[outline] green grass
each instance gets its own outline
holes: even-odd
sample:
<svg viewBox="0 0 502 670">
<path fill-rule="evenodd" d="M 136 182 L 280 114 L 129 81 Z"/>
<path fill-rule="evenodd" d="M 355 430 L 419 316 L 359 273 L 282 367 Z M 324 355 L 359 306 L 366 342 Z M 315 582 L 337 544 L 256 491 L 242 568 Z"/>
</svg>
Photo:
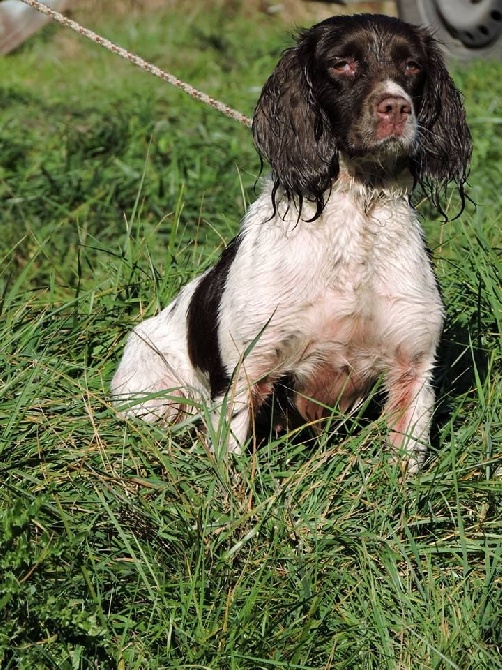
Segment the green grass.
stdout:
<svg viewBox="0 0 502 670">
<path fill-rule="evenodd" d="M 367 425 L 356 417 L 338 417 L 319 439 L 282 439 L 231 462 L 210 455 L 196 425 L 179 425 L 170 430 L 118 418 L 109 403 L 108 386 L 129 328 L 167 303 L 183 283 L 209 265 L 237 229 L 259 170 L 249 131 L 86 42 L 52 28 L 0 63 L 0 186 L 2 233 L 0 240 L 0 668 L 204 669 L 489 670 L 500 668 L 502 597 L 502 408 L 500 163 L 502 66 L 481 62 L 454 73 L 464 93 L 476 146 L 469 190 L 475 203 L 456 221 L 442 225 L 424 205 L 421 210 L 447 308 L 447 325 L 438 368 L 438 406 L 430 458 L 421 476 L 402 482 L 384 453 L 382 424 Z M 152 20 L 103 21 L 99 30 L 249 115 L 259 90 L 287 39 L 285 26 L 263 16 L 245 17 L 237 10 L 162 14 Z"/>
</svg>

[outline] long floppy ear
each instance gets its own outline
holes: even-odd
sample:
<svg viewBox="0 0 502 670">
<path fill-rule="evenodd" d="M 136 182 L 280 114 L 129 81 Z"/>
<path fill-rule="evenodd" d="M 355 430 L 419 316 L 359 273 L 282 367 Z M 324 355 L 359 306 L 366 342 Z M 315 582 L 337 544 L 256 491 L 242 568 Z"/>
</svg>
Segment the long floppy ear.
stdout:
<svg viewBox="0 0 502 670">
<path fill-rule="evenodd" d="M 463 210 L 465 202 L 464 186 L 466 182 L 472 150 L 471 134 L 467 125 L 465 111 L 461 96 L 447 71 L 441 51 L 436 41 L 424 30 L 422 34 L 428 56 L 425 87 L 418 116 L 419 132 L 416 149 L 412 161 L 412 170 L 416 179 L 424 188 L 433 203 L 440 212 L 444 213 L 441 207 L 440 199 L 448 183 L 453 181 L 457 186 L 461 197 Z"/>
<path fill-rule="evenodd" d="M 253 122 L 253 132 L 255 144 L 262 158 L 266 159 L 271 165 L 275 189 L 283 187 L 288 197 L 299 196 L 300 203 L 304 197 L 317 203 L 317 216 L 322 210 L 324 193 L 338 173 L 337 149 L 328 119 L 318 102 L 310 79 L 308 48 L 301 44 L 286 51 L 266 83 L 256 107 Z"/>
</svg>

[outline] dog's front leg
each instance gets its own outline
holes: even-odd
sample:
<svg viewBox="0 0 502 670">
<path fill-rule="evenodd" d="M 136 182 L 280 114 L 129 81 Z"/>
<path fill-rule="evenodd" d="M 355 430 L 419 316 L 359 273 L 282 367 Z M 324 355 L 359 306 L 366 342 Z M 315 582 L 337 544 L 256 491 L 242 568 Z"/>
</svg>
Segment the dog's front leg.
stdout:
<svg viewBox="0 0 502 670">
<path fill-rule="evenodd" d="M 413 474 L 419 471 L 425 459 L 428 447 L 431 422 L 434 405 L 434 393 L 431 383 L 431 371 L 432 365 L 423 364 L 419 366 L 415 365 L 404 369 L 389 372 L 386 385 L 388 396 L 384 411 L 390 428 L 389 441 L 391 446 L 398 454 L 406 471 Z"/>
<path fill-rule="evenodd" d="M 228 451 L 237 455 L 242 453 L 248 439 L 253 433 L 254 420 L 259 409 L 273 391 L 275 376 L 262 377 L 259 381 L 251 382 L 249 374 L 242 365 L 238 371 L 225 394 L 216 399 L 211 414 L 211 419 L 213 439 L 217 443 L 212 446 L 216 452 L 216 444 L 220 447 L 224 446 Z"/>
<path fill-rule="evenodd" d="M 250 430 L 251 415 L 250 408 L 251 401 L 249 393 L 240 393 L 238 398 L 232 398 L 230 390 L 228 393 L 215 399 L 210 418 L 212 430 L 211 441 L 212 448 L 217 454 L 221 452 L 222 448 L 226 451 L 238 455 L 242 453 Z"/>
</svg>

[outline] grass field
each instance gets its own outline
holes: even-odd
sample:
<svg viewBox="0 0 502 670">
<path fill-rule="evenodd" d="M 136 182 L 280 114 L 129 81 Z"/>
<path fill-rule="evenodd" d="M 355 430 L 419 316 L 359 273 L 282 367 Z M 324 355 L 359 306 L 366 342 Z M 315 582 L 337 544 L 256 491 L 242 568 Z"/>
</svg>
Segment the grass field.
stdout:
<svg viewBox="0 0 502 670">
<path fill-rule="evenodd" d="M 169 430 L 119 418 L 109 404 L 108 387 L 127 332 L 144 316 L 154 314 L 190 278 L 209 265 L 235 233 L 260 169 L 249 131 L 93 45 L 60 29 L 50 28 L 0 63 L 0 452 L 0 668 L 5 669 L 199 669 L 492 670 L 502 667 L 502 548 L 501 139 L 502 65 L 482 61 L 453 73 L 464 93 L 475 145 L 469 192 L 473 200 L 460 219 L 444 224 L 425 203 L 420 207 L 447 309 L 447 324 L 438 365 L 438 403 L 430 458 L 420 476 L 402 482 L 383 450 L 383 426 L 353 417 L 334 416 L 330 429 L 318 439 L 283 438 L 229 463 L 210 455 L 196 425 L 181 425 Z M 235 2 L 232 10 L 168 12 L 148 17 L 103 18 L 95 28 L 248 115 L 288 36 L 284 23 L 259 13 L 250 20 Z"/>
</svg>

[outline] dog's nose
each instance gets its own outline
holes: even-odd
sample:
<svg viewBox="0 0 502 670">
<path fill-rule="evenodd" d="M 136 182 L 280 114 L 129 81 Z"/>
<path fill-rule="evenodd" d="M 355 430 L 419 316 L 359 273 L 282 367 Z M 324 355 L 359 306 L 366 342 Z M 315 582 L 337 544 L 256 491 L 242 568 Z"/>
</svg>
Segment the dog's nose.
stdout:
<svg viewBox="0 0 502 670">
<path fill-rule="evenodd" d="M 398 124 L 403 122 L 411 113 L 411 106 L 408 100 L 403 97 L 397 96 L 387 96 L 377 104 L 376 109 L 378 116 L 387 121 L 393 124 Z"/>
</svg>

